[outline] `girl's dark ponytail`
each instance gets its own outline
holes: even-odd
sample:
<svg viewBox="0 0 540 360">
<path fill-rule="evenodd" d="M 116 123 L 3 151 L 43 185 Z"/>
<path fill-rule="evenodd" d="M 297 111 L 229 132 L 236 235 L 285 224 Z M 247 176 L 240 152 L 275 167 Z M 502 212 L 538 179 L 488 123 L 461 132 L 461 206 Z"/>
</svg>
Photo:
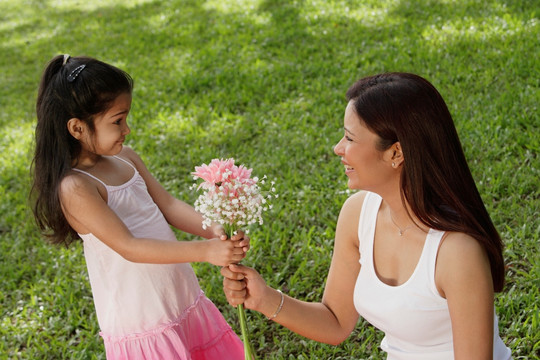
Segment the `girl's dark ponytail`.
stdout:
<svg viewBox="0 0 540 360">
<path fill-rule="evenodd" d="M 90 131 L 94 130 L 93 121 L 95 116 L 107 110 L 110 105 L 121 93 L 132 93 L 133 81 L 128 74 L 113 66 L 89 57 L 72 57 L 60 55 L 54 57 L 47 65 L 42 75 L 38 91 L 36 104 L 37 124 L 35 132 L 35 151 L 32 165 L 33 181 L 31 192 L 33 204 L 33 211 L 38 227 L 51 242 L 69 244 L 78 237 L 67 221 L 63 213 L 58 194 L 59 186 L 62 180 L 75 164 L 81 150 L 79 142 L 68 133 L 67 124 L 71 118 L 78 118 L 86 123 Z"/>
</svg>

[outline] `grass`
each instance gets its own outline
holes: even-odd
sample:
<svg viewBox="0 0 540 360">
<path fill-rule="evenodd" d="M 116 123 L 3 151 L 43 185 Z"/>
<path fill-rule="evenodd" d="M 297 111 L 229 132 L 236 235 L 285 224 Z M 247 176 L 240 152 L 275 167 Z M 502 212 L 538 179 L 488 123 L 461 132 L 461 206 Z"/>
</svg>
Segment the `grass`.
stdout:
<svg viewBox="0 0 540 360">
<path fill-rule="evenodd" d="M 141 0 L 93 1 L 43 0 L 4 0 L 0 2 L 0 194 L 0 359 L 105 359 L 80 244 L 66 250 L 45 244 L 33 223 L 27 201 L 37 85 L 44 64 L 55 54 L 91 55 L 126 69 L 136 80 L 129 145 L 136 149 L 167 189 L 185 201 L 193 202 L 196 195 L 189 189 L 193 167 L 216 157 L 233 157 L 262 174 L 278 179 L 280 197 L 264 226 L 252 230 L 252 250 L 246 262 L 257 267 L 271 285 L 301 299 L 319 301 L 330 261 L 336 219 L 340 206 L 349 194 L 339 161 L 331 148 L 340 138 L 345 101 L 344 94 L 350 83 L 362 76 L 392 70 L 415 72 L 431 80 L 449 104 L 480 192 L 506 244 L 505 256 L 508 266 L 506 290 L 495 298 L 503 340 L 512 348 L 514 359 L 539 359 L 540 345 L 539 311 L 540 265 L 538 246 L 540 229 L 539 150 L 539 4 L 532 0 L 414 0 L 371 0 L 355 1 L 279 0 L 161 1 Z M 307 340 L 265 320 L 264 316 L 249 311 L 248 317 L 259 357 L 271 359 L 380 359 L 384 356 L 378 347 L 382 334 L 361 320 L 350 339 L 335 347 Z M 204 264 L 194 264 L 202 287 L 238 332 L 236 312 L 225 303 L 218 268 Z"/>
</svg>

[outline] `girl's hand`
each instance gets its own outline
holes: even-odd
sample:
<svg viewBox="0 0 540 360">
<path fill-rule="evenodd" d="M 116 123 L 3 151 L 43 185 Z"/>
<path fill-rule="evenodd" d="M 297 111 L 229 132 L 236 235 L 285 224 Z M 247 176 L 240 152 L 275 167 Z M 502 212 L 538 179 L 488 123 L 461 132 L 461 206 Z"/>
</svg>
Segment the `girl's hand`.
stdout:
<svg viewBox="0 0 540 360">
<path fill-rule="evenodd" d="M 204 241 L 203 243 L 206 244 L 205 261 L 210 263 L 214 265 L 222 266 L 226 266 L 230 264 L 234 264 L 240 262 L 245 256 L 245 252 L 241 246 L 235 246 L 238 241 L 234 241 L 227 239 L 225 235 L 222 235 L 226 238 L 216 238 Z"/>
<path fill-rule="evenodd" d="M 223 288 L 229 304 L 236 307 L 239 304 L 244 304 L 245 308 L 256 310 L 256 311 L 262 307 L 262 303 L 265 298 L 265 293 L 273 290 L 267 286 L 265 281 L 255 269 L 241 265 L 233 264 L 221 269 L 221 273 L 224 277 L 223 282 Z"/>
<path fill-rule="evenodd" d="M 238 230 L 235 235 L 233 235 L 231 239 L 234 243 L 236 248 L 237 247 L 242 248 L 243 252 L 246 254 L 250 247 L 250 238 L 247 236 L 245 234 L 242 230 Z"/>
<path fill-rule="evenodd" d="M 227 239 L 227 235 L 224 228 L 221 224 L 217 223 L 214 223 L 210 228 L 214 236 L 213 237 L 219 238 L 223 240 L 225 240 Z"/>
<path fill-rule="evenodd" d="M 234 242 L 234 246 L 242 248 L 244 252 L 248 251 L 250 247 L 250 238 L 246 236 L 243 230 L 237 230 L 230 240 Z M 216 223 L 211 227 L 214 237 L 220 238 L 222 240 L 227 240 L 228 237 L 222 225 Z"/>
</svg>

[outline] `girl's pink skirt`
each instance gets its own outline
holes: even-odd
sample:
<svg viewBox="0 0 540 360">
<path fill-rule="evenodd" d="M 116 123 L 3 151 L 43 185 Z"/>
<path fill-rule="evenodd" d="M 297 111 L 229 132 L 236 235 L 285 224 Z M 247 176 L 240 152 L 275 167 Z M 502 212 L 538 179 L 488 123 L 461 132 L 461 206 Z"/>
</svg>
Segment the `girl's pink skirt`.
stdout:
<svg viewBox="0 0 540 360">
<path fill-rule="evenodd" d="M 204 296 L 200 296 L 195 306 L 186 311 L 179 320 L 144 333 L 130 335 L 123 337 L 112 337 L 102 333 L 105 344 L 106 356 L 108 360 L 239 360 L 244 360 L 243 344 L 225 320 L 220 312 L 211 301 Z"/>
</svg>

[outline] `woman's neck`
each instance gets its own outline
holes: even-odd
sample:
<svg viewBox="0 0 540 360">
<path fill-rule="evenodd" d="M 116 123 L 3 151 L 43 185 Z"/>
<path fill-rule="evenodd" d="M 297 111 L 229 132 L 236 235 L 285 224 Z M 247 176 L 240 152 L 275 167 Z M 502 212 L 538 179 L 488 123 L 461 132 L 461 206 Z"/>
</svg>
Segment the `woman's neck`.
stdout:
<svg viewBox="0 0 540 360">
<path fill-rule="evenodd" d="M 391 223 L 394 224 L 401 234 L 410 229 L 414 228 L 422 230 L 423 232 L 427 232 L 430 229 L 424 225 L 414 214 L 409 204 L 401 198 L 400 194 L 396 194 L 398 195 L 383 197 L 383 205 L 380 209 L 386 213 Z"/>
</svg>

